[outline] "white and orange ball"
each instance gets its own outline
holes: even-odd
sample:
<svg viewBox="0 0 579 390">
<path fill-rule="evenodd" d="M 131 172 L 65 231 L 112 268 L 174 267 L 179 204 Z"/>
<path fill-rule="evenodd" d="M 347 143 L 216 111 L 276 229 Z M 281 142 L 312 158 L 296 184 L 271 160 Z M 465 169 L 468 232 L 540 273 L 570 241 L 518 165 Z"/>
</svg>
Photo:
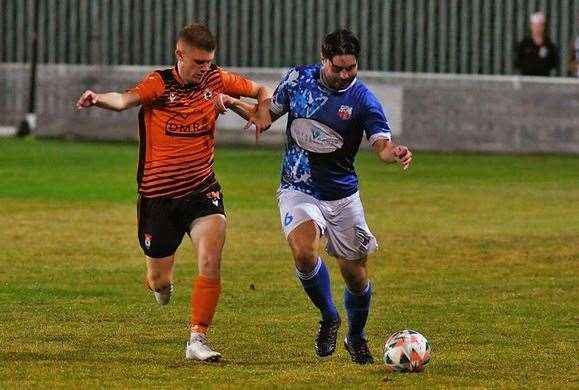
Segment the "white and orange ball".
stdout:
<svg viewBox="0 0 579 390">
<path fill-rule="evenodd" d="M 388 369 L 394 372 L 422 372 L 430 362 L 431 358 L 431 346 L 427 339 L 421 334 L 413 330 L 404 330 L 392 334 L 386 341 L 384 347 L 384 360 Z"/>
</svg>

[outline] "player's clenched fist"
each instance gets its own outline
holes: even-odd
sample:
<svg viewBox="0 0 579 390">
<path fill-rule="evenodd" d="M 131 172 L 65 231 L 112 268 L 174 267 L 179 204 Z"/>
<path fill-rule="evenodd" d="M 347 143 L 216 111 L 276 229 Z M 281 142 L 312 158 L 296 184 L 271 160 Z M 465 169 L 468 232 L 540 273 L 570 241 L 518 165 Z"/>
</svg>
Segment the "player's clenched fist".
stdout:
<svg viewBox="0 0 579 390">
<path fill-rule="evenodd" d="M 76 104 L 76 105 L 79 110 L 88 107 L 90 107 L 96 104 L 98 100 L 98 94 L 90 90 L 87 90 L 81 95 Z"/>
<path fill-rule="evenodd" d="M 399 163 L 402 167 L 403 169 L 407 169 L 409 166 L 412 160 L 412 154 L 408 148 L 405 146 L 399 145 L 395 148 L 394 152 L 395 158 Z"/>
</svg>

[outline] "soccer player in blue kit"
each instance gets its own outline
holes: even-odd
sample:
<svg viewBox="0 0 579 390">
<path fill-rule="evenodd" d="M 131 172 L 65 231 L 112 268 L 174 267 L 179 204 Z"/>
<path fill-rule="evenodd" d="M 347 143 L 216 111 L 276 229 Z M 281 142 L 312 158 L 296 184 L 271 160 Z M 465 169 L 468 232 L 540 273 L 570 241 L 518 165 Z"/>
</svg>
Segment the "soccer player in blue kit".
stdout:
<svg viewBox="0 0 579 390">
<path fill-rule="evenodd" d="M 327 236 L 327 253 L 336 259 L 345 282 L 344 299 L 349 328 L 343 344 L 354 362 L 360 364 L 372 364 L 373 358 L 368 348 L 364 328 L 367 320 L 372 292 L 366 261 L 369 254 L 376 250 L 377 243 L 366 222 L 358 190 L 358 181 L 353 164 L 364 134 L 380 159 L 387 163 L 398 162 L 405 170 L 411 162 L 413 156 L 406 146 L 392 144 L 390 128 L 380 102 L 357 77 L 360 42 L 349 30 L 338 30 L 326 36 L 322 45 L 321 64 L 301 66 L 290 69 L 277 87 L 271 100 L 271 113 L 273 121 L 288 113 L 286 132 L 287 139 L 278 196 L 281 223 L 294 258 L 297 275 L 306 293 L 322 314 L 314 349 L 319 357 L 327 357 L 335 353 L 338 330 L 342 321 L 332 298 L 329 273 L 320 255 L 320 237 Z"/>
<path fill-rule="evenodd" d="M 308 296 L 321 313 L 322 318 L 315 343 L 315 351 L 321 357 L 329 356 L 335 352 L 338 329 L 341 321 L 331 294 L 329 273 L 320 255 L 320 236 L 327 235 L 327 253 L 336 259 L 345 282 L 344 299 L 349 328 L 343 344 L 354 362 L 360 364 L 373 364 L 373 358 L 368 348 L 364 328 L 367 320 L 372 292 L 366 261 L 368 255 L 377 249 L 377 243 L 366 223 L 358 189 L 358 181 L 353 164 L 364 134 L 382 161 L 389 163 L 398 161 L 405 169 L 413 158 L 407 147 L 392 144 L 390 128 L 380 103 L 357 77 L 360 46 L 357 36 L 346 30 L 338 30 L 326 36 L 322 46 L 321 64 L 302 66 L 290 69 L 277 88 L 272 98 L 271 112 L 273 121 L 288 112 L 286 132 L 287 140 L 278 197 L 282 226 L 294 258 L 297 274 Z"/>
</svg>

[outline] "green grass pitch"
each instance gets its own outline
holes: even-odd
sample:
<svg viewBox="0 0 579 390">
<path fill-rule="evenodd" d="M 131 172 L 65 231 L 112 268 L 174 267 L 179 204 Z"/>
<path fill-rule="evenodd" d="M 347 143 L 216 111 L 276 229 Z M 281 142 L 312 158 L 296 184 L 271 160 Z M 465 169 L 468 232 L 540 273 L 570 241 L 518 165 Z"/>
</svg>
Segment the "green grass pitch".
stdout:
<svg viewBox="0 0 579 390">
<path fill-rule="evenodd" d="M 403 387 L 410 388 L 469 387 L 571 388 L 579 386 L 578 342 L 579 338 L 579 157 L 416 153 L 413 167 L 407 171 L 381 164 L 369 151 L 358 154 L 357 167 L 367 219 L 381 246 L 368 262 L 375 291 L 367 331 L 377 364 L 361 368 L 351 363 L 341 344 L 331 361 L 318 361 L 312 349 L 318 317 L 295 278 L 290 254 L 281 232 L 275 196 L 282 150 L 254 148 L 218 148 L 215 167 L 224 191 L 229 223 L 223 262 L 223 293 L 210 337 L 213 346 L 224 354 L 224 363 L 213 365 L 184 361 L 192 275 L 196 269 L 190 242 L 184 241 L 177 254 L 176 297 L 168 307 L 159 307 L 142 286 L 144 263 L 136 237 L 135 176 L 137 151 L 135 145 L 1 139 L 0 148 L 0 388 L 152 388 L 268 388 L 292 386 L 303 388 L 338 387 L 347 388 Z M 388 374 L 382 363 L 382 345 L 389 333 L 406 328 L 419 330 L 430 340 L 433 348 L 433 361 L 424 374 Z M 332 278 L 335 298 L 343 316 L 342 282 L 335 264 L 326 256 Z"/>
</svg>

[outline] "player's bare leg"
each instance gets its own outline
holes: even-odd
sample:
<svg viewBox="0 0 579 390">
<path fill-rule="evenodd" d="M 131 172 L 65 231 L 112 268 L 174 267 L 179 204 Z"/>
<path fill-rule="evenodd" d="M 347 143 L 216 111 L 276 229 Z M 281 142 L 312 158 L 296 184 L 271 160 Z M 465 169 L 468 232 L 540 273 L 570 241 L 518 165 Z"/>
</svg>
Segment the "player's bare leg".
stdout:
<svg viewBox="0 0 579 390">
<path fill-rule="evenodd" d="M 221 255 L 225 240 L 226 222 L 225 218 L 221 213 L 197 218 L 192 224 L 190 234 L 192 243 L 197 250 L 198 260 L 198 275 L 193 282 L 193 291 L 191 301 L 191 336 L 186 349 L 186 359 L 215 362 L 221 358 L 221 354 L 211 349 L 207 343 L 206 332 L 212 321 L 218 302 L 221 289 L 220 272 Z"/>
<path fill-rule="evenodd" d="M 328 270 L 319 255 L 320 237 L 320 230 L 314 221 L 308 220 L 296 227 L 288 236 L 288 240 L 294 259 L 297 274 L 309 298 L 320 311 L 322 316 L 314 346 L 318 356 L 323 358 L 331 355 L 335 352 L 337 335 L 340 324 L 340 318 L 331 296 L 330 281 Z"/>
<path fill-rule="evenodd" d="M 309 273 L 313 271 L 316 265 L 318 257 L 320 241 L 320 233 L 318 228 L 314 221 L 308 220 L 296 227 L 288 236 L 288 243 L 289 243 L 297 270 L 303 273 Z"/>
<path fill-rule="evenodd" d="M 362 364 L 369 364 L 373 363 L 373 358 L 367 346 L 367 340 L 364 333 L 364 329 L 369 311 L 371 295 L 371 286 L 368 277 L 367 263 L 366 258 L 355 260 L 338 259 L 337 260 L 342 275 L 347 287 L 344 292 L 344 301 L 348 315 L 349 328 L 347 337 L 345 339 L 344 344 L 352 359 L 355 363 Z"/>
<path fill-rule="evenodd" d="M 367 266 L 367 259 L 365 258 L 358 260 L 347 260 L 336 258 L 337 262 L 344 280 L 347 286 L 351 291 L 356 292 L 362 291 L 367 285 L 369 280 Z"/>
<path fill-rule="evenodd" d="M 192 223 L 190 234 L 192 243 L 197 248 L 198 262 L 198 273 L 211 278 L 220 278 L 220 273 L 221 255 L 225 241 L 226 229 L 226 220 L 224 216 L 220 214 L 215 214 L 198 218 Z"/>
<path fill-rule="evenodd" d="M 145 282 L 146 286 L 153 291 L 156 299 L 159 304 L 164 305 L 169 304 L 171 296 L 173 292 L 173 286 L 172 282 L 173 278 L 174 260 L 174 255 L 162 258 L 156 258 L 146 257 L 147 269 L 147 273 Z"/>
</svg>

